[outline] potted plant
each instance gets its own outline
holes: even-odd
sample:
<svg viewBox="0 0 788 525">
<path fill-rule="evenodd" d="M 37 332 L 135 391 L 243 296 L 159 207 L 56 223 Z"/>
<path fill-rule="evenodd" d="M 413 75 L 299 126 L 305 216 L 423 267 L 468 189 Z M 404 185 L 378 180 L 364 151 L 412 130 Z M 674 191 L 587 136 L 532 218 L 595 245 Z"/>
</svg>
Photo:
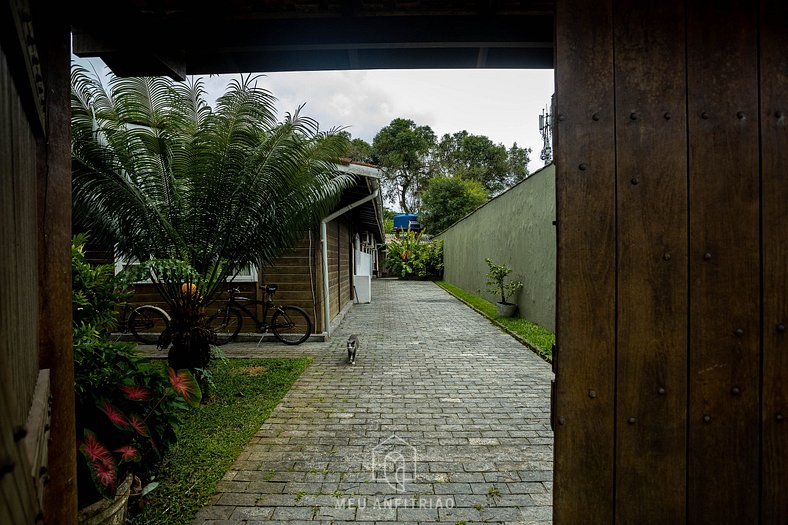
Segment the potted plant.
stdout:
<svg viewBox="0 0 788 525">
<path fill-rule="evenodd" d="M 76 236 L 72 245 L 73 315 L 74 323 L 73 340 L 75 368 L 75 406 L 78 452 L 78 495 L 81 509 L 79 519 L 82 524 L 124 523 L 127 503 L 135 484 L 139 494 L 144 490 L 135 478 L 160 457 L 161 453 L 175 441 L 175 427 L 183 410 L 189 405 L 199 405 L 201 393 L 193 376 L 186 370 L 175 370 L 154 364 L 138 356 L 133 345 L 112 341 L 108 334 L 115 321 L 115 309 L 127 295 L 115 279 L 112 265 L 93 266 L 87 262 L 84 252 L 85 236 Z M 145 489 L 149 490 L 156 485 L 149 484 Z"/>
<path fill-rule="evenodd" d="M 496 308 L 498 316 L 511 317 L 518 306 L 514 303 L 507 302 L 507 298 L 514 296 L 523 286 L 523 282 L 511 280 L 505 283 L 506 276 L 512 272 L 511 268 L 505 265 L 497 265 L 489 258 L 484 258 L 490 271 L 486 274 L 487 280 L 487 291 L 501 298 L 496 304 Z"/>
</svg>

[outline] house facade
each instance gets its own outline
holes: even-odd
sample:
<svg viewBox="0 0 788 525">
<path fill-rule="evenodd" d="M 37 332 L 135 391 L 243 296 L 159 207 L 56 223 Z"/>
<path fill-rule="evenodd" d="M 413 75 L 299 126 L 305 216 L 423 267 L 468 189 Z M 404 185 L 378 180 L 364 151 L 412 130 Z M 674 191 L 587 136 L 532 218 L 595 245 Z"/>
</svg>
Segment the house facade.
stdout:
<svg viewBox="0 0 788 525">
<path fill-rule="evenodd" d="M 354 176 L 356 183 L 344 191 L 333 213 L 309 230 L 303 232 L 299 240 L 269 265 L 247 267 L 226 284 L 221 293 L 208 308 L 208 314 L 225 304 L 230 289 L 238 289 L 242 298 L 264 300 L 263 285 L 274 284 L 279 285 L 273 301 L 278 304 L 292 304 L 303 308 L 313 321 L 313 333 L 320 339 L 329 336 L 331 326 L 337 324 L 342 314 L 354 301 L 363 302 L 366 296 L 357 294 L 357 282 L 365 276 L 371 276 L 379 266 L 378 248 L 384 244 L 382 204 L 379 188 L 379 170 L 371 165 L 344 160 L 337 170 Z M 134 285 L 134 294 L 128 301 L 130 309 L 147 303 L 167 310 L 167 306 L 151 282 L 141 282 Z M 92 262 L 115 263 L 117 272 L 123 269 L 124 262 L 114 259 L 111 250 L 94 250 L 88 254 Z M 259 330 L 254 320 L 244 314 L 242 333 L 254 334 Z M 258 306 L 255 313 L 261 321 L 262 307 Z"/>
</svg>

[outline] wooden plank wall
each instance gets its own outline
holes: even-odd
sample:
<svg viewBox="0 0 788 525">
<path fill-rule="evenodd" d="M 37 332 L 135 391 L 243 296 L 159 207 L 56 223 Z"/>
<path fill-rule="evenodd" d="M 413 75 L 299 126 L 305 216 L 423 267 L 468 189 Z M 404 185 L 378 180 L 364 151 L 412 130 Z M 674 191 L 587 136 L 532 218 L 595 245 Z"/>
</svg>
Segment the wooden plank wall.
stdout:
<svg viewBox="0 0 788 525">
<path fill-rule="evenodd" d="M 558 261 L 554 516 L 556 525 L 580 523 L 788 523 L 788 426 L 785 422 L 788 398 L 788 128 L 788 7 L 781 1 L 679 2 L 558 0 L 557 5 L 556 60 L 556 121 Z"/>
<path fill-rule="evenodd" d="M 27 117 L 14 80 L 20 71 L 11 68 L 4 45 L 0 50 L 0 169 L 0 246 L 4 247 L 0 255 L 0 364 L 0 437 L 0 459 L 3 469 L 0 479 L 0 523 L 34 523 L 40 508 L 27 457 L 21 450 L 17 430 L 25 426 L 28 416 L 39 370 L 38 332 L 37 217 L 37 141 Z"/>
<path fill-rule="evenodd" d="M 9 396 L 12 422 L 17 425 L 23 424 L 27 415 L 38 372 L 37 295 L 38 282 L 35 263 L 37 258 L 36 163 L 36 140 L 25 115 L 3 50 L 0 55 L 0 134 L 4 139 L 0 145 L 0 234 L 0 246 L 4 247 L 0 259 L 0 347 L 0 362 L 10 366 L 0 366 L 0 386 Z"/>
<path fill-rule="evenodd" d="M 329 302 L 329 314 L 332 320 L 340 311 L 339 302 L 339 269 L 340 265 L 339 260 L 339 250 L 340 226 L 341 218 L 338 218 L 326 225 L 327 233 L 328 255 Z"/>
<path fill-rule="evenodd" d="M 317 278 L 315 263 L 315 253 L 319 251 L 319 235 L 313 231 L 305 232 L 297 244 L 275 261 L 273 265 L 263 269 L 261 277 L 264 284 L 273 283 L 278 285 L 278 290 L 273 298 L 277 304 L 293 304 L 306 310 L 314 324 L 317 317 L 315 307 L 317 297 L 316 287 L 321 286 Z"/>
<path fill-rule="evenodd" d="M 340 312 L 352 299 L 352 272 L 351 267 L 353 263 L 352 259 L 351 244 L 351 232 L 349 222 L 346 218 L 340 218 L 339 253 L 339 304 Z"/>
</svg>

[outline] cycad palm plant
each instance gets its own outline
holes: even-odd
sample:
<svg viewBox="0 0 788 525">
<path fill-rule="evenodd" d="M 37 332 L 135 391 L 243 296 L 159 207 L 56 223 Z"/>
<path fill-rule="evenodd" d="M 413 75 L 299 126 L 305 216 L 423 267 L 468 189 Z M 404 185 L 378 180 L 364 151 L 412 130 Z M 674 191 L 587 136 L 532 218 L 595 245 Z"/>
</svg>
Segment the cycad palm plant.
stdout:
<svg viewBox="0 0 788 525">
<path fill-rule="evenodd" d="M 74 219 L 97 238 L 114 243 L 118 256 L 139 260 L 172 312 L 170 361 L 175 368 L 202 368 L 208 364 L 211 335 L 205 326 L 204 308 L 216 295 L 224 281 L 249 264 L 268 264 L 303 231 L 329 212 L 343 188 L 352 181 L 347 176 L 336 173 L 334 166 L 347 147 L 347 138 L 334 131 L 320 132 L 317 122 L 296 113 L 277 122 L 273 95 L 257 86 L 256 79 L 248 76 L 232 82 L 213 110 L 207 103 L 201 79 L 179 84 L 165 78 L 110 78 L 107 86 L 81 67 L 72 70 L 72 138 Z"/>
</svg>

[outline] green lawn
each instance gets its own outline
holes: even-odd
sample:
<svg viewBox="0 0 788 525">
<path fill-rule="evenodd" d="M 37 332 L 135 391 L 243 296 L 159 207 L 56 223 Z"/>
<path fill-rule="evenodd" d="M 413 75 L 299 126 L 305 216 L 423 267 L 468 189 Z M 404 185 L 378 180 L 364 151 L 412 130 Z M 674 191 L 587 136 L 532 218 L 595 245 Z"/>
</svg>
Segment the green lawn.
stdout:
<svg viewBox="0 0 788 525">
<path fill-rule="evenodd" d="M 145 506 L 133 516 L 132 523 L 141 525 L 166 524 L 186 524 L 193 520 L 197 511 L 214 492 L 217 483 L 232 464 L 245 445 L 311 361 L 311 357 L 296 359 L 266 359 L 218 361 L 210 367 L 215 385 L 212 391 L 212 401 L 189 412 L 178 432 L 178 442 L 167 453 L 160 464 L 155 467 L 154 476 L 161 485 L 145 497 Z"/>
<path fill-rule="evenodd" d="M 555 334 L 547 329 L 522 318 L 511 318 L 501 317 L 496 314 L 496 305 L 480 297 L 443 281 L 436 281 L 438 285 L 489 319 L 495 324 L 522 340 L 548 362 L 552 362 L 552 347 L 555 342 Z"/>
</svg>

